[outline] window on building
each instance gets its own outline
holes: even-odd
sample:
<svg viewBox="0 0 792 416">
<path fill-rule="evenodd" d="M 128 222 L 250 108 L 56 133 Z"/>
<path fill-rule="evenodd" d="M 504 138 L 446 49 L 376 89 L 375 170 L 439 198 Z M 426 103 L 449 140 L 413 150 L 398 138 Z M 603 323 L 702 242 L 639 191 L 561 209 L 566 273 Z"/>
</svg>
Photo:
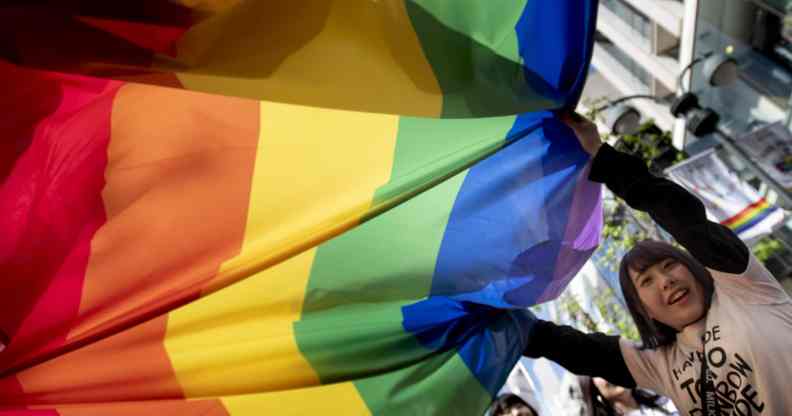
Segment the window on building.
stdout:
<svg viewBox="0 0 792 416">
<path fill-rule="evenodd" d="M 638 89 L 642 92 L 648 92 L 653 78 L 651 74 L 644 69 L 643 66 L 634 60 L 626 53 L 605 36 L 598 33 L 595 39 L 598 45 L 600 46 L 626 70 L 640 85 Z"/>
<path fill-rule="evenodd" d="M 652 24 L 651 20 L 642 14 L 636 9 L 621 0 L 601 0 L 600 4 L 607 8 L 634 30 L 641 35 L 641 39 L 635 40 L 647 49 L 650 47 L 652 35 Z"/>
</svg>

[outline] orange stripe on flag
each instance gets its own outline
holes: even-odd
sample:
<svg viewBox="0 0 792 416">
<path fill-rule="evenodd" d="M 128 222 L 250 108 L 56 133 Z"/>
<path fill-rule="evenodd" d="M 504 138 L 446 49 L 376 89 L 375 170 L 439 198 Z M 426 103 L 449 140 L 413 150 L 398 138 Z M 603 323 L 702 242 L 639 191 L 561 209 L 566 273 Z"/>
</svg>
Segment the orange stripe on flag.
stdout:
<svg viewBox="0 0 792 416">
<path fill-rule="evenodd" d="M 166 329 L 166 318 L 159 318 L 20 372 L 17 377 L 26 395 L 17 398 L 29 405 L 76 403 L 96 403 L 112 401 L 167 399 L 183 398 L 182 390 L 177 381 L 162 342 Z"/>
<path fill-rule="evenodd" d="M 111 403 L 57 406 L 59 416 L 139 416 L 143 415 L 160 416 L 170 416 L 192 415 L 205 416 L 230 416 L 220 400 L 199 400 L 195 401 L 179 400 L 171 401 L 151 401 Z"/>
<path fill-rule="evenodd" d="M 243 242 L 252 175 L 258 137 L 259 105 L 254 101 L 142 85 L 130 84 L 119 90 L 113 110 L 109 159 L 103 196 L 107 213 L 107 222 L 97 233 L 93 240 L 78 320 L 69 334 L 72 340 L 120 327 L 143 316 L 197 296 L 202 285 L 213 278 L 222 262 L 238 254 Z"/>
<path fill-rule="evenodd" d="M 722 224 L 728 226 L 732 226 L 746 217 L 755 213 L 755 212 L 768 206 L 766 200 L 762 198 L 747 207 L 738 213 L 731 217 L 723 221 L 722 220 Z"/>
</svg>

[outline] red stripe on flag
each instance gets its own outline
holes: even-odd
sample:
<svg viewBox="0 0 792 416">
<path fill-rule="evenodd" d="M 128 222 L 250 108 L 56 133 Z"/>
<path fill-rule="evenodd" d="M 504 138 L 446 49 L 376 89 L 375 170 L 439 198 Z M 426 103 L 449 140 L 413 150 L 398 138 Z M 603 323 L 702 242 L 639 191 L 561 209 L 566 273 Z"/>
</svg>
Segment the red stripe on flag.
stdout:
<svg viewBox="0 0 792 416">
<path fill-rule="evenodd" d="M 0 243 L 0 293 L 13 294 L 4 298 L 3 312 L 0 316 L 0 328 L 12 337 L 10 345 L 0 356 L 0 368 L 4 369 L 17 362 L 64 344 L 67 327 L 78 311 L 91 240 L 95 232 L 106 221 L 101 192 L 104 186 L 104 172 L 107 161 L 107 147 L 110 135 L 110 115 L 113 99 L 120 83 L 79 77 L 20 70 L 8 65 L 0 65 L 0 76 L 4 81 L 22 86 L 33 85 L 27 94 L 14 93 L 0 95 L 0 106 L 16 108 L 10 122 L 25 121 L 10 130 L 4 130 L 5 138 L 25 148 L 12 163 L 7 177 L 0 188 L 0 229 L 4 236 Z"/>
<path fill-rule="evenodd" d="M 6 409 L 0 406 L 0 416 L 63 416 L 53 409 L 34 409 L 12 408 Z"/>
<path fill-rule="evenodd" d="M 727 219 L 721 222 L 724 225 L 729 226 L 739 221 L 746 216 L 750 214 L 758 207 L 767 202 L 762 198 L 750 205 L 738 213 Z"/>
</svg>

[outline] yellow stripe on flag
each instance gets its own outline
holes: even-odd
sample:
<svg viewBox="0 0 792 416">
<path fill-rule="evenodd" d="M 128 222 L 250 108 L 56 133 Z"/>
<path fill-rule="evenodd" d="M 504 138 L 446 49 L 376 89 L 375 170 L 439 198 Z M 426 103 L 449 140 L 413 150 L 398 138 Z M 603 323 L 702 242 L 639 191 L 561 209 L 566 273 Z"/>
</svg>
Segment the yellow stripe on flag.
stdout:
<svg viewBox="0 0 792 416">
<path fill-rule="evenodd" d="M 328 238 L 353 227 L 370 208 L 375 190 L 389 180 L 394 157 L 399 121 L 398 116 L 323 109 L 285 104 L 263 102 L 261 106 L 260 139 L 257 151 L 245 237 L 241 254 L 225 262 L 214 282 L 207 287 L 206 291 L 259 271 L 296 254 Z"/>
<path fill-rule="evenodd" d="M 268 415 L 291 416 L 316 415 L 336 415 L 367 416 L 371 415 L 366 405 L 360 397 L 353 383 L 347 382 L 316 387 L 312 388 L 271 393 L 229 397 L 222 398 L 222 402 L 230 416 L 253 416 Z"/>
<path fill-rule="evenodd" d="M 306 0 L 298 2 L 256 1 L 243 2 L 208 19 L 191 28 L 180 41 L 176 66 L 164 70 L 179 69 L 178 78 L 185 89 L 253 98 L 265 97 L 269 100 L 333 108 L 396 114 L 439 116 L 442 110 L 442 92 L 410 21 L 402 1 L 361 2 L 316 0 Z M 400 97 L 393 101 L 382 97 Z"/>
<path fill-rule="evenodd" d="M 726 225 L 734 229 L 738 228 L 743 225 L 751 221 L 763 211 L 769 208 L 769 204 L 765 200 L 761 200 L 759 203 L 746 209 L 742 212 L 736 215 L 730 219 L 726 221 Z"/>
<path fill-rule="evenodd" d="M 309 250 L 278 265 L 179 309 L 169 315 L 165 344 L 172 366 L 186 397 L 203 397 L 292 388 L 319 384 L 318 376 L 300 353 L 295 340 L 292 323 L 300 317 L 305 289 L 316 250 Z"/>
</svg>

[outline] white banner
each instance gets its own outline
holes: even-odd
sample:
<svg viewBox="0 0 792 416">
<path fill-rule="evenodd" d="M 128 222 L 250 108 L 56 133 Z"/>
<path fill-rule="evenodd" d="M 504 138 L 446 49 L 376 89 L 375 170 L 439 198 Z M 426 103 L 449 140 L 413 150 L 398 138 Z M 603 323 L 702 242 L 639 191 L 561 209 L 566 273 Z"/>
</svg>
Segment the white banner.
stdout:
<svg viewBox="0 0 792 416">
<path fill-rule="evenodd" d="M 770 176 L 786 188 L 792 188 L 792 134 L 780 121 L 761 128 L 747 134 L 736 140 L 736 144 L 746 151 Z"/>
<path fill-rule="evenodd" d="M 754 188 L 738 178 L 736 174 L 727 167 L 714 150 L 710 150 L 669 168 L 666 172 L 670 178 L 696 195 L 705 205 L 709 219 L 718 222 L 731 228 L 744 240 L 749 240 L 771 232 L 774 227 L 784 220 L 784 212 L 777 207 L 769 204 Z"/>
</svg>

